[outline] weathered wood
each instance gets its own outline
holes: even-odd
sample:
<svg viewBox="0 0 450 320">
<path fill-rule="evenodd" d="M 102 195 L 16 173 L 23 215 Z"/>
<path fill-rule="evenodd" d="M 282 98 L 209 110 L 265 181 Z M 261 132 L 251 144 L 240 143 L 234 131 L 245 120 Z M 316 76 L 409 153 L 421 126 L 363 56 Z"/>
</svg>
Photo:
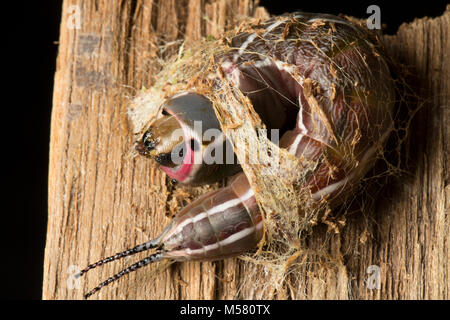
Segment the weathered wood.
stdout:
<svg viewBox="0 0 450 320">
<path fill-rule="evenodd" d="M 82 268 L 88 263 L 143 242 L 160 233 L 170 220 L 165 214 L 170 193 L 165 177 L 151 161 L 132 157 L 133 138 L 126 114 L 129 98 L 143 86 L 148 87 L 157 68 L 158 45 L 168 44 L 167 50 L 175 50 L 169 43 L 184 37 L 194 39 L 207 35 L 220 36 L 226 23 L 233 23 L 238 15 L 265 17 L 265 9 L 255 7 L 251 0 L 216 1 L 186 0 L 144 1 L 73 1 L 64 1 L 54 93 L 50 149 L 48 230 L 44 266 L 43 299 L 80 299 L 83 293 L 144 255 L 109 264 L 90 272 L 78 282 L 79 289 L 70 289 L 73 283 L 71 264 Z M 390 52 L 417 74 L 423 105 L 414 119 L 411 131 L 411 160 L 415 165 L 410 175 L 389 186 L 371 215 L 350 215 L 339 233 L 328 232 L 322 225 L 311 237 L 311 249 L 325 247 L 334 262 L 332 267 L 322 270 L 320 276 L 304 266 L 295 286 L 278 293 L 276 298 L 401 299 L 449 298 L 449 262 L 450 254 L 449 231 L 450 168 L 448 158 L 450 151 L 449 60 L 450 7 L 443 16 L 435 19 L 421 19 L 402 26 L 396 36 L 385 37 Z M 110 299 L 205 299 L 272 298 L 272 294 L 238 287 L 252 264 L 236 259 L 215 262 L 175 264 L 153 279 L 148 270 L 141 270 L 119 280 L 91 298 Z M 381 289 L 368 289 L 366 282 L 370 265 L 380 266 Z M 78 12 L 80 25 L 76 25 Z"/>
</svg>

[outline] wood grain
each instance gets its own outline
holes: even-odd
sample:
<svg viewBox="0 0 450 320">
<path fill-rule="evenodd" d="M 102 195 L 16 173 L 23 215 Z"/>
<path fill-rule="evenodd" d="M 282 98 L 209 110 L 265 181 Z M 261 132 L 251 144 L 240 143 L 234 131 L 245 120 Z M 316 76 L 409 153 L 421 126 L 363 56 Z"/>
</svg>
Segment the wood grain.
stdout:
<svg viewBox="0 0 450 320">
<path fill-rule="evenodd" d="M 187 38 L 194 39 L 207 35 L 220 36 L 226 24 L 234 23 L 238 16 L 264 17 L 267 13 L 250 0 L 214 1 L 191 0 L 86 1 L 64 0 L 54 91 L 50 146 L 48 227 L 44 266 L 43 299 L 81 299 L 83 294 L 111 275 L 145 255 L 106 265 L 91 272 L 74 283 L 72 265 L 80 267 L 154 237 L 169 223 L 166 204 L 172 189 L 166 183 L 166 178 L 151 161 L 132 157 L 133 138 L 126 114 L 129 100 L 140 88 L 149 86 L 158 67 L 159 47 L 164 44 L 168 50 L 176 50 L 176 40 Z M 413 121 L 406 151 L 412 164 L 409 174 L 394 180 L 378 197 L 372 213 L 363 215 L 349 215 L 339 233 L 329 232 L 325 226 L 319 226 L 309 241 L 310 249 L 325 248 L 334 263 L 330 267 L 314 273 L 311 267 L 303 267 L 294 285 L 275 294 L 239 287 L 251 265 L 237 258 L 216 262 L 175 264 L 152 279 L 149 269 L 133 273 L 94 295 L 92 299 L 234 299 L 238 298 L 319 299 L 449 299 L 450 282 L 449 275 L 450 246 L 449 233 L 450 166 L 448 157 L 450 153 L 450 87 L 449 52 L 450 6 L 443 16 L 433 19 L 424 18 L 401 26 L 397 34 L 385 38 L 388 49 L 392 56 L 405 64 L 418 80 L 415 87 L 423 102 Z M 380 267 L 381 289 L 369 289 L 367 268 L 372 264 Z M 73 26 L 74 12 L 80 12 L 80 26 Z"/>
</svg>

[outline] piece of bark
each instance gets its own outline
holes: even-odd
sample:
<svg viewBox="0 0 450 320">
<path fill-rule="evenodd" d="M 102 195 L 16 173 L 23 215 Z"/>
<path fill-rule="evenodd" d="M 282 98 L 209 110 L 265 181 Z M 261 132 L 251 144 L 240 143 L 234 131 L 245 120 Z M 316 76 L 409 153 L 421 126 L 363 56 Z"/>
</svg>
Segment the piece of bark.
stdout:
<svg viewBox="0 0 450 320">
<path fill-rule="evenodd" d="M 234 23 L 239 16 L 266 17 L 266 11 L 249 0 L 217 1 L 186 0 L 142 1 L 64 1 L 55 81 L 51 131 L 49 175 L 49 214 L 44 266 L 43 299 L 77 299 L 100 282 L 137 260 L 145 257 L 145 253 L 102 266 L 75 280 L 73 276 L 78 268 L 155 237 L 171 221 L 166 215 L 171 188 L 167 186 L 165 176 L 152 161 L 132 157 L 133 138 L 126 114 L 130 98 L 143 87 L 148 87 L 158 67 L 157 62 L 159 46 L 164 45 L 167 51 L 176 50 L 176 40 L 185 38 L 194 39 L 208 35 L 219 37 L 227 24 Z M 340 233 L 328 232 L 322 225 L 310 238 L 310 249 L 325 247 L 334 262 L 332 266 L 317 273 L 305 267 L 300 272 L 295 286 L 287 287 L 273 296 L 273 292 L 239 287 L 252 265 L 237 258 L 214 262 L 194 262 L 174 264 L 154 278 L 147 267 L 126 276 L 94 295 L 93 299 L 209 299 L 259 298 L 408 299 L 449 298 L 449 225 L 450 171 L 448 157 L 450 153 L 449 112 L 450 72 L 448 64 L 450 15 L 449 8 L 442 17 L 431 19 L 421 19 L 401 26 L 397 34 L 385 38 L 389 52 L 417 74 L 423 105 L 414 119 L 411 129 L 411 160 L 415 169 L 404 178 L 389 186 L 370 215 L 349 215 Z M 367 281 L 375 269 L 367 269 L 372 265 L 379 266 L 381 289 L 369 289 Z"/>
</svg>

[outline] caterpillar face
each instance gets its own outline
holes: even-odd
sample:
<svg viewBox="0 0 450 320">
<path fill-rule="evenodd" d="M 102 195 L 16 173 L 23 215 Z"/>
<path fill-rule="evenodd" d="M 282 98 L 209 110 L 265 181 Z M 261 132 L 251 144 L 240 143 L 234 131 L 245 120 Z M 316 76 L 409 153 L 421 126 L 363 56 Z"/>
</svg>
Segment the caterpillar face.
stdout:
<svg viewBox="0 0 450 320">
<path fill-rule="evenodd" d="M 183 137 L 175 134 L 177 130 L 181 130 L 181 126 L 174 116 L 164 116 L 163 117 L 155 121 L 154 125 L 145 132 L 141 140 L 137 143 L 136 148 L 141 155 L 155 159 L 160 165 L 173 168 L 177 165 L 175 155 L 171 155 L 178 150 L 178 155 L 182 160 L 184 153 L 183 146 L 184 144 Z"/>
<path fill-rule="evenodd" d="M 185 92 L 176 95 L 166 101 L 161 107 L 159 115 L 136 144 L 136 150 L 142 155 L 155 160 L 169 177 L 185 184 L 198 184 L 218 181 L 223 178 L 235 174 L 240 169 L 231 146 L 222 132 L 211 103 L 207 98 L 197 93 Z"/>
</svg>

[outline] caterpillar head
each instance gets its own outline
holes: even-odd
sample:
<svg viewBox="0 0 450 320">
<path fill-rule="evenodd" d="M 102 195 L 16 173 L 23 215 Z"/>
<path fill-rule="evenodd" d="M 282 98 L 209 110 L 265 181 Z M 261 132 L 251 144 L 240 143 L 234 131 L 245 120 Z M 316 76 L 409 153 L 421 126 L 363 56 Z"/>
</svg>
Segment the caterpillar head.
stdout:
<svg viewBox="0 0 450 320">
<path fill-rule="evenodd" d="M 164 102 L 160 109 L 157 118 L 143 134 L 136 144 L 136 150 L 145 157 L 152 158 L 160 165 L 162 170 L 171 178 L 186 184 L 213 183 L 225 177 L 230 176 L 241 170 L 234 153 L 232 147 L 221 130 L 220 125 L 215 114 L 211 101 L 202 95 L 190 92 L 175 95 Z"/>
</svg>

